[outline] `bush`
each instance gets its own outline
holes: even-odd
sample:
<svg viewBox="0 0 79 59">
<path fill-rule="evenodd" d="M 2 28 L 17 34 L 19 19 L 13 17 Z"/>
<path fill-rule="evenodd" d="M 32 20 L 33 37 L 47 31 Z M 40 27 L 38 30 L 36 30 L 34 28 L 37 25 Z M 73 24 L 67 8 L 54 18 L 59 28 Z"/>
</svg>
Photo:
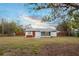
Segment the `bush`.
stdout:
<svg viewBox="0 0 79 59">
<path fill-rule="evenodd" d="M 79 37 L 79 31 L 77 31 L 73 33 L 75 35 L 73 36 Z"/>
<path fill-rule="evenodd" d="M 79 37 L 79 32 L 77 32 L 77 37 Z"/>
</svg>

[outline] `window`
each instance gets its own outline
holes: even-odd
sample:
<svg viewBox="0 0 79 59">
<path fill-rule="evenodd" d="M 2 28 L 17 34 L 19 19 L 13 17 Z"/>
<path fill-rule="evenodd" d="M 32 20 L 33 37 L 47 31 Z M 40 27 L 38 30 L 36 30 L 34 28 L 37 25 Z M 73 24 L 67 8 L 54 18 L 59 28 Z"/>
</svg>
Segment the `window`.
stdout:
<svg viewBox="0 0 79 59">
<path fill-rule="evenodd" d="M 41 36 L 50 36 L 50 32 L 41 32 Z"/>
<path fill-rule="evenodd" d="M 28 32 L 28 35 L 32 35 L 32 32 Z"/>
</svg>

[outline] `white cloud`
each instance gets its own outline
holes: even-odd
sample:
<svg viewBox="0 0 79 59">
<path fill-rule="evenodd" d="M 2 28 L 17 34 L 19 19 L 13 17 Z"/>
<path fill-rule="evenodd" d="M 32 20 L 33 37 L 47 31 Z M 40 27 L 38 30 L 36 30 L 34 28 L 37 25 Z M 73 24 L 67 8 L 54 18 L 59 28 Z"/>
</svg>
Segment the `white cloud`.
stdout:
<svg viewBox="0 0 79 59">
<path fill-rule="evenodd" d="M 22 16 L 21 18 L 25 19 L 23 20 L 27 22 L 28 22 L 34 27 L 44 27 L 45 23 L 43 22 L 41 22 L 41 20 L 33 18 L 29 16 Z"/>
<path fill-rule="evenodd" d="M 45 22 L 41 22 L 41 19 L 39 19 L 35 17 L 28 16 L 24 14 L 24 15 L 20 17 L 26 22 L 24 23 L 30 24 L 33 26 L 31 27 L 38 28 L 53 28 L 53 26 L 51 26 L 47 23 Z M 27 24 L 25 24 L 25 25 L 26 25 Z"/>
</svg>

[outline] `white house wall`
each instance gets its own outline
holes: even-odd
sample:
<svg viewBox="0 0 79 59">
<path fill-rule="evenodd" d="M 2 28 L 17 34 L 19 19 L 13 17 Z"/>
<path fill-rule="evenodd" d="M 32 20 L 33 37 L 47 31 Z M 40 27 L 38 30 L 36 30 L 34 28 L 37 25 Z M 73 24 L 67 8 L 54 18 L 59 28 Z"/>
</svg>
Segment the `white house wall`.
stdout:
<svg viewBox="0 0 79 59">
<path fill-rule="evenodd" d="M 27 36 L 27 32 L 25 32 L 25 38 Z"/>
<path fill-rule="evenodd" d="M 55 36 L 57 36 L 57 32 L 51 32 L 51 36 L 57 37 Z"/>
<path fill-rule="evenodd" d="M 35 32 L 35 38 L 40 38 L 41 36 L 41 32 Z"/>
</svg>

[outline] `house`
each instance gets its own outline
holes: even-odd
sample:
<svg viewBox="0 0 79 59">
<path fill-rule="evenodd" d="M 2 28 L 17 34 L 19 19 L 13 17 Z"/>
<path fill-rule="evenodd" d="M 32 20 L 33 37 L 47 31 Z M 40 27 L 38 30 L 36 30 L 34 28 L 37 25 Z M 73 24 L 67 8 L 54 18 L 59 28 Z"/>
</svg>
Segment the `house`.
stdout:
<svg viewBox="0 0 79 59">
<path fill-rule="evenodd" d="M 53 25 L 55 24 L 51 25 L 47 24 L 49 23 L 41 22 L 41 19 L 39 19 L 36 17 L 30 17 L 26 16 L 25 18 L 24 16 L 24 19 L 29 21 L 30 23 L 31 21 L 31 24 L 25 25 L 25 37 L 28 38 L 32 37 L 36 38 L 45 37 L 50 37 L 55 36 L 53 37 L 57 36 L 56 28 L 57 27 Z"/>
<path fill-rule="evenodd" d="M 54 28 L 27 28 L 25 32 L 25 37 L 28 38 L 34 38 L 32 37 L 36 38 L 47 37 L 56 37 L 57 35 L 57 33 L 56 28 L 52 27 Z"/>
</svg>

